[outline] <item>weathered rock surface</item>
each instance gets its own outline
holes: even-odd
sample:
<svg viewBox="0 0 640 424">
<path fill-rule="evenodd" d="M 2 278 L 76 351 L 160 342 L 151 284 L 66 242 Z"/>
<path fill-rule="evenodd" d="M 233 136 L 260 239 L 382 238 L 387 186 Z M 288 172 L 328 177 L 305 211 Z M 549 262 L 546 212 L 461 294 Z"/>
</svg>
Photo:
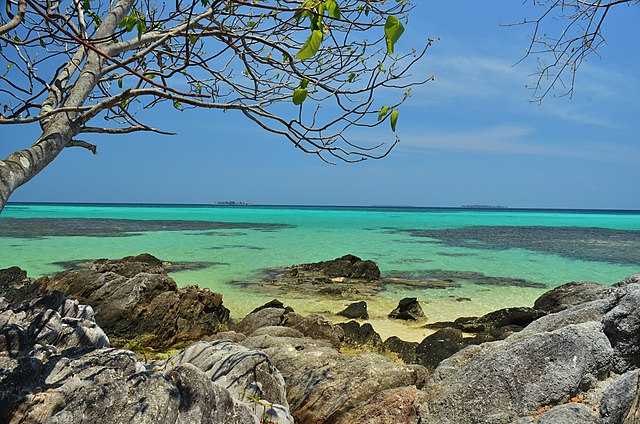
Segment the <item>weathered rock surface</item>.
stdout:
<svg viewBox="0 0 640 424">
<path fill-rule="evenodd" d="M 52 292 L 16 307 L 8 303 L 4 298 L 0 298 L 0 351 L 14 357 L 36 351 L 49 355 L 75 348 L 88 347 L 97 348 L 110 346 L 108 337 L 95 322 L 91 307 L 80 305 L 77 301 L 68 299 L 60 292 Z"/>
<path fill-rule="evenodd" d="M 468 347 L 440 364 L 426 385 L 427 399 L 419 412 L 426 423 L 477 423 L 480 416 L 485 423 L 509 423 L 520 417 L 532 415 L 543 406 L 561 404 L 580 391 L 588 391 L 599 380 L 606 378 L 611 368 L 613 350 L 599 323 L 589 322 L 584 324 L 572 325 L 555 331 L 532 334 L 525 338 L 507 339 L 497 342 Z"/>
<path fill-rule="evenodd" d="M 398 306 L 394 310 L 389 313 L 389 317 L 395 319 L 406 320 L 410 320 L 414 321 L 425 317 L 425 315 L 417 299 L 418 298 L 405 298 L 400 300 Z"/>
<path fill-rule="evenodd" d="M 423 366 L 429 370 L 433 370 L 445 359 L 467 346 L 465 340 L 461 331 L 456 329 L 442 329 L 428 336 L 416 346 L 415 353 L 416 358 L 415 362 Z"/>
<path fill-rule="evenodd" d="M 300 265 L 292 267 L 292 270 L 298 271 L 308 271 L 321 273 L 331 278 L 347 278 L 362 279 L 372 281 L 380 278 L 380 271 L 376 264 L 370 260 L 364 260 L 354 255 L 348 254 L 332 260 Z"/>
<path fill-rule="evenodd" d="M 396 336 L 392 336 L 385 340 L 383 344 L 383 351 L 387 353 L 393 353 L 398 356 L 398 358 L 407 364 L 417 364 L 418 362 L 416 355 L 416 350 L 419 343 L 415 342 L 410 342 L 402 340 Z"/>
<path fill-rule="evenodd" d="M 343 310 L 337 313 L 339 315 L 347 318 L 354 319 L 368 319 L 369 317 L 367 309 L 367 305 L 365 301 L 361 301 L 359 302 L 351 303 Z"/>
<path fill-rule="evenodd" d="M 383 416 L 384 411 L 375 411 L 373 400 L 375 396 L 389 405 L 389 416 L 397 417 L 412 416 L 410 411 L 418 408 L 420 396 L 416 395 L 411 399 L 400 399 L 392 393 L 380 394 L 388 390 L 405 388 L 422 384 L 427 373 L 422 367 L 399 365 L 382 356 L 372 353 L 349 355 L 341 354 L 324 341 L 307 339 L 281 338 L 264 335 L 248 338 L 243 344 L 254 349 L 260 349 L 270 357 L 272 362 L 281 372 L 287 384 L 287 398 L 296 423 L 304 424 L 335 423 L 354 423 L 352 416 L 361 416 L 369 411 L 371 416 Z M 391 421 L 406 424 L 414 421 Z M 380 419 L 374 422 L 385 422 Z"/>
<path fill-rule="evenodd" d="M 637 418 L 640 418 L 640 370 L 635 370 L 626 373 L 615 379 L 607 388 L 603 394 L 600 408 L 601 424 L 612 424 L 623 423 L 625 418 L 630 415 L 636 417 L 636 421 L 631 421 L 631 423 L 637 422 Z"/>
<path fill-rule="evenodd" d="M 511 424 L 599 424 L 599 420 L 597 414 L 595 414 L 592 408 L 580 403 L 569 403 L 552 408 L 544 412 L 535 418 L 530 417 L 519 419 Z"/>
<path fill-rule="evenodd" d="M 120 260 L 97 260 L 91 269 L 75 271 L 68 270 L 40 281 L 43 290 L 59 290 L 94 308 L 97 322 L 112 338 L 115 343 L 118 339 L 135 340 L 152 347 L 162 347 L 199 339 L 226 329 L 230 313 L 222 304 L 221 295 L 193 286 L 178 288 L 174 280 L 167 275 L 162 267 L 162 262 L 150 255 L 145 254 Z"/>
<path fill-rule="evenodd" d="M 5 269 L 0 269 L 0 297 L 3 297 L 10 303 L 17 306 L 26 301 L 30 301 L 39 295 L 40 286 L 27 277 L 27 272 L 16 266 Z"/>
<path fill-rule="evenodd" d="M 573 306 L 599 299 L 605 298 L 615 290 L 611 287 L 605 286 L 596 283 L 588 282 L 571 282 L 555 288 L 545 293 L 536 300 L 534 304 L 534 309 L 549 312 L 558 312 Z"/>
<path fill-rule="evenodd" d="M 610 340 L 615 352 L 614 357 L 614 371 L 618 373 L 623 373 L 636 368 L 640 367 L 640 284 L 630 284 L 619 288 L 615 296 L 615 306 L 604 317 L 603 321 L 605 333 Z"/>
</svg>

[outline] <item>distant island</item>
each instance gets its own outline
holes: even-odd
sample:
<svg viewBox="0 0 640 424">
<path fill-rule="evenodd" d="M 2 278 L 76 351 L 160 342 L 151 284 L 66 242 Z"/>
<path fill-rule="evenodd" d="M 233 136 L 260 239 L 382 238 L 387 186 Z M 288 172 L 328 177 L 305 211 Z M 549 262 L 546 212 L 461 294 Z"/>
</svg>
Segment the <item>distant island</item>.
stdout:
<svg viewBox="0 0 640 424">
<path fill-rule="evenodd" d="M 214 205 L 219 206 L 250 206 L 254 204 L 246 202 L 230 201 L 221 201 L 219 202 L 215 202 Z"/>
<path fill-rule="evenodd" d="M 471 209 L 508 209 L 508 207 L 507 206 L 495 205 L 477 205 L 473 204 L 475 205 L 464 205 L 460 206 L 460 208 Z"/>
</svg>

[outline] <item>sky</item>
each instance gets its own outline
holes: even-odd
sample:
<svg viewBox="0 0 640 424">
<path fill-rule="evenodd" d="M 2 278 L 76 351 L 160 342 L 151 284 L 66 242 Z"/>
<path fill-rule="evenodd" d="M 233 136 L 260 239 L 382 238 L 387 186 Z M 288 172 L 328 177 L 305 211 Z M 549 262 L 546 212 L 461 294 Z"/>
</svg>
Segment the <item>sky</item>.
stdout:
<svg viewBox="0 0 640 424">
<path fill-rule="evenodd" d="M 521 61 L 532 30 L 524 26 L 502 26 L 536 16 L 541 12 L 528 4 L 503 0 L 488 3 L 471 0 L 432 2 L 419 0 L 397 49 L 418 47 L 428 38 L 439 39 L 414 71 L 419 74 L 435 75 L 435 80 L 413 90 L 412 97 L 402 106 L 398 126 L 399 144 L 386 159 L 355 164 L 327 165 L 314 156 L 302 153 L 286 140 L 261 130 L 242 116 L 210 110 L 179 112 L 172 108 L 157 108 L 149 118 L 152 124 L 179 134 L 174 136 L 139 133 L 125 136 L 87 135 L 82 138 L 99 146 L 96 157 L 83 149 L 66 149 L 51 165 L 12 195 L 11 201 L 52 202 L 157 203 L 213 203 L 219 201 L 242 201 L 256 204 L 329 205 L 459 206 L 467 203 L 531 208 L 640 209 L 640 72 L 640 15 L 637 7 L 612 9 L 603 28 L 608 44 L 578 70 L 573 98 L 548 96 L 540 103 L 533 102 L 530 87 L 535 81 L 536 58 Z M 39 134 L 37 126 L 0 126 L 0 157 L 31 145 Z M 391 141 L 394 135 L 386 128 L 356 136 Z"/>
</svg>

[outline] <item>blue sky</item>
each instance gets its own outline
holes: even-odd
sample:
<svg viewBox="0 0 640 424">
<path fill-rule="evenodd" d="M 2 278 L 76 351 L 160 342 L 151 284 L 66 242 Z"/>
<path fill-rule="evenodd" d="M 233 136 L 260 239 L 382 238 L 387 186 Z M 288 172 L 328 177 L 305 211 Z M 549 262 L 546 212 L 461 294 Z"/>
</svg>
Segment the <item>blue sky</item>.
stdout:
<svg viewBox="0 0 640 424">
<path fill-rule="evenodd" d="M 525 87 L 534 83 L 535 59 L 512 66 L 521 58 L 528 43 L 530 28 L 501 26 L 539 13 L 527 4 L 502 0 L 490 3 L 473 1 L 430 2 L 419 0 L 398 48 L 408 48 L 429 37 L 439 39 L 415 72 L 435 75 L 436 80 L 414 90 L 411 99 L 402 107 L 398 127 L 401 142 L 387 159 L 331 166 L 297 150 L 285 140 L 262 131 L 239 115 L 214 111 L 177 112 L 172 108 L 156 109 L 149 118 L 154 125 L 179 133 L 172 137 L 150 134 L 82 137 L 99 145 L 97 157 L 81 149 L 68 149 L 41 174 L 14 193 L 11 201 L 197 203 L 233 200 L 264 204 L 460 206 L 464 204 L 492 204 L 516 207 L 599 208 L 640 209 L 640 126 L 637 119 L 640 108 L 640 16 L 636 7 L 613 10 L 603 28 L 608 44 L 579 69 L 573 99 L 548 97 L 540 104 L 531 103 L 531 92 Z M 37 126 L 15 128 L 0 126 L 0 154 L 4 157 L 14 150 L 30 145 L 38 135 Z M 357 133 L 354 137 L 389 140 L 393 137 L 387 127 L 367 133 Z"/>
</svg>

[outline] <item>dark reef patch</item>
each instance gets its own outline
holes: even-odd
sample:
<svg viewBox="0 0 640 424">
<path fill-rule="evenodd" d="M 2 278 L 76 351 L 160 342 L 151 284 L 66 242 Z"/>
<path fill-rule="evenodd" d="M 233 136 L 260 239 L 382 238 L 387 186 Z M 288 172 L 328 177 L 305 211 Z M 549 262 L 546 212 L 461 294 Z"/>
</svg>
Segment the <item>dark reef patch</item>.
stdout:
<svg viewBox="0 0 640 424">
<path fill-rule="evenodd" d="M 188 221 L 184 220 L 134 220 L 95 218 L 2 218 L 0 222 L 0 237 L 25 238 L 32 238 L 66 236 L 105 237 L 122 237 L 138 235 L 143 232 L 176 231 L 197 231 L 230 230 L 244 229 L 262 231 L 274 231 L 294 227 L 288 224 L 229 222 Z"/>
<path fill-rule="evenodd" d="M 526 287 L 537 288 L 546 288 L 545 284 L 517 278 L 490 276 L 477 272 L 466 271 L 430 269 L 425 270 L 403 271 L 395 270 L 391 270 L 384 273 L 384 278 L 392 278 L 409 279 L 431 281 L 429 280 L 437 281 L 454 282 L 458 280 L 462 280 L 481 285 Z"/>
<path fill-rule="evenodd" d="M 554 254 L 573 259 L 588 261 L 600 261 L 628 265 L 640 265 L 640 231 L 634 230 L 622 230 L 592 227 L 527 226 L 475 226 L 455 229 L 421 230 L 394 229 L 395 233 L 408 234 L 413 237 L 428 239 L 427 243 L 433 243 L 432 239 L 437 239 L 445 246 L 492 250 L 523 249 L 549 254 Z"/>
<path fill-rule="evenodd" d="M 257 246 L 247 245 L 226 245 L 224 246 L 212 246 L 207 249 L 214 250 L 237 249 L 256 250 L 267 250 L 266 248 Z"/>
<path fill-rule="evenodd" d="M 180 261 L 174 262 L 163 262 L 162 267 L 168 272 L 192 271 L 221 266 L 229 266 L 230 264 L 226 262 L 196 261 L 198 262 Z M 91 269 L 94 262 L 99 259 L 84 259 L 82 260 L 76 260 L 52 262 L 51 264 L 58 266 L 64 269 L 73 269 L 77 270 L 86 269 Z"/>
</svg>

